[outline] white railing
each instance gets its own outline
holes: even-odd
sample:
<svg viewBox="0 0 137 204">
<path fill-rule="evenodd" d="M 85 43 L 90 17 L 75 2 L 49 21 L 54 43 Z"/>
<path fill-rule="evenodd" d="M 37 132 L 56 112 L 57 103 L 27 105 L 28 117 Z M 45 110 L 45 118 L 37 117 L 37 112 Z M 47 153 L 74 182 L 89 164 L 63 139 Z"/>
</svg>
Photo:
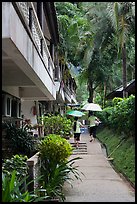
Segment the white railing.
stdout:
<svg viewBox="0 0 137 204">
<path fill-rule="evenodd" d="M 35 9 L 32 2 L 14 2 L 16 5 L 21 15 L 23 16 L 24 22 L 27 26 L 29 33 L 31 29 L 31 31 L 33 39 L 34 43 L 35 41 L 35 45 L 37 49 L 37 50 L 42 58 L 44 64 L 52 79 L 53 79 L 53 75 L 54 65 L 49 51 L 47 45 L 43 32 L 39 23 Z"/>
</svg>

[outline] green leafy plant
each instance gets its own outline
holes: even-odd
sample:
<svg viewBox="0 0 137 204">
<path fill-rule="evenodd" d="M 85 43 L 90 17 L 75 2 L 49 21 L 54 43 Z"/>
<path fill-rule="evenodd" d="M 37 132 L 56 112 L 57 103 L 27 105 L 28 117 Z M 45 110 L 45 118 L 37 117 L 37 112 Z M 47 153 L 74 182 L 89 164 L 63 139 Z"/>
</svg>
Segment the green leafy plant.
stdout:
<svg viewBox="0 0 137 204">
<path fill-rule="evenodd" d="M 54 199 L 58 198 L 60 201 L 64 201 L 65 200 L 65 196 L 63 192 L 63 187 L 65 182 L 68 182 L 73 188 L 72 182 L 70 182 L 74 180 L 71 175 L 72 174 L 73 174 L 75 178 L 81 180 L 80 174 L 77 167 L 79 166 L 74 166 L 75 162 L 74 161 L 78 159 L 81 159 L 81 157 L 77 157 L 68 161 L 62 162 L 56 166 L 55 170 L 52 173 L 51 171 L 51 176 L 46 184 L 45 180 L 43 183 L 43 186 L 46 190 L 49 197 Z"/>
<path fill-rule="evenodd" d="M 26 128 L 22 127 L 21 128 L 17 128 L 14 124 L 8 123 L 3 123 L 3 127 L 2 128 L 6 130 L 8 140 L 9 140 L 10 145 L 12 149 L 13 154 L 20 154 L 27 155 L 29 157 L 35 153 L 37 149 L 36 143 L 35 142 L 34 137 L 29 134 Z"/>
<path fill-rule="evenodd" d="M 15 170 L 11 173 L 11 177 L 10 177 L 6 174 L 2 173 L 2 202 L 33 202 L 42 201 L 48 198 L 48 196 L 46 195 L 42 197 L 41 197 L 35 193 L 36 194 L 31 193 L 27 191 L 23 192 L 22 191 L 20 188 L 22 184 L 26 178 L 23 178 L 23 179 L 19 181 L 16 176 L 16 170 Z M 47 191 L 44 189 L 40 189 L 36 191 L 39 192 L 42 190 L 43 192 L 44 190 Z"/>
<path fill-rule="evenodd" d="M 11 174 L 13 171 L 14 169 L 16 172 L 16 176 L 19 181 L 23 179 L 24 178 L 26 178 L 27 174 L 27 161 L 28 157 L 23 155 L 17 155 L 17 154 L 13 156 L 9 159 L 5 159 L 2 165 L 2 167 L 3 173 L 7 174 L 11 179 Z M 24 180 L 24 184 L 23 182 L 21 186 L 24 190 L 25 191 L 26 189 L 26 182 L 28 181 Z"/>
<path fill-rule="evenodd" d="M 44 129 L 45 135 L 54 134 L 60 135 L 60 136 L 65 138 L 66 137 L 70 135 L 70 132 L 72 128 L 72 124 L 71 120 L 66 118 L 67 117 L 63 117 L 59 115 L 56 116 L 52 115 L 54 116 L 50 115 L 52 116 L 46 116 L 42 119 L 44 124 Z"/>
<path fill-rule="evenodd" d="M 109 125 L 108 119 L 109 117 L 112 113 L 114 108 L 110 106 L 109 106 L 105 108 L 104 107 L 103 111 L 96 113 L 96 116 L 101 120 L 104 125 Z"/>
<path fill-rule="evenodd" d="M 114 106 L 116 105 L 123 100 L 123 98 L 118 97 L 114 97 L 112 100 L 113 107 Z"/>
<path fill-rule="evenodd" d="M 47 195 L 51 198 L 58 198 L 62 200 L 66 199 L 65 198 L 62 189 L 64 182 L 71 179 L 69 176 L 70 173 L 73 173 L 76 178 L 78 179 L 78 174 L 77 169 L 74 165 L 74 161 L 75 159 L 68 161 L 69 156 L 72 154 L 72 147 L 68 141 L 66 139 L 54 134 L 49 134 L 51 135 L 46 136 L 44 140 L 42 140 L 40 145 L 39 146 L 39 150 L 40 154 L 39 154 L 41 161 L 41 175 L 43 176 L 40 183 L 47 191 Z"/>
<path fill-rule="evenodd" d="M 113 157 L 113 165 L 114 165 L 116 169 L 132 182 L 133 186 L 135 185 L 135 143 L 133 139 L 134 138 L 125 138 L 123 142 L 121 142 L 121 133 L 117 133 L 111 129 L 109 127 L 109 129 L 105 127 L 104 129 L 99 132 L 97 136 L 100 141 L 107 147 L 107 153 L 108 157 L 111 153 L 111 157 Z M 120 145 L 117 149 L 118 144 L 120 144 Z"/>
<path fill-rule="evenodd" d="M 61 138 L 60 135 L 51 134 L 47 136 L 46 135 L 45 139 L 40 142 L 39 147 L 40 156 L 41 160 L 44 165 L 42 165 L 43 167 L 44 172 L 48 171 L 49 172 L 56 168 L 57 164 L 58 164 L 66 160 L 72 153 L 72 147 L 68 141 L 64 138 Z"/>
<path fill-rule="evenodd" d="M 135 137 L 135 97 L 136 96 L 132 95 L 127 98 L 114 98 L 112 102 L 112 106 L 109 106 L 103 109 L 103 111 L 99 113 L 97 113 L 97 115 L 105 126 L 107 126 L 112 129 L 113 129 L 118 132 L 127 137 L 131 137 L 129 136 Z"/>
<path fill-rule="evenodd" d="M 20 176 L 21 178 L 25 176 L 26 176 L 27 172 L 27 164 L 26 162 L 28 158 L 27 156 L 21 155 L 15 154 L 17 155 L 13 155 L 12 158 L 8 159 L 5 159 L 2 165 L 3 171 L 6 174 L 10 176 L 12 171 L 15 170 L 16 170 L 16 175 L 19 179 Z"/>
<path fill-rule="evenodd" d="M 109 116 L 108 121 L 112 128 L 117 130 L 118 131 L 122 133 L 122 132 L 128 137 L 132 136 L 135 137 L 135 96 L 131 95 L 130 97 L 126 98 L 125 98 L 120 101 L 114 106 L 112 114 Z"/>
</svg>

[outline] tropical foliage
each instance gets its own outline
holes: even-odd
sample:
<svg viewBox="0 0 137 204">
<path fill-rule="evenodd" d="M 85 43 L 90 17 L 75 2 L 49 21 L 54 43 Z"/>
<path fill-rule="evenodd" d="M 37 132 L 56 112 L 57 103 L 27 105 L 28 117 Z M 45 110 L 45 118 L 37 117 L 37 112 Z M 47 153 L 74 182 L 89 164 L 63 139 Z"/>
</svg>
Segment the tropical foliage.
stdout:
<svg viewBox="0 0 137 204">
<path fill-rule="evenodd" d="M 74 4 L 67 2 L 57 2 L 56 6 L 58 17 L 59 27 L 61 42 L 61 49 L 67 52 L 65 56 L 69 62 L 73 64 L 80 72 L 79 76 L 81 81 L 87 84 L 87 89 L 89 93 L 89 100 L 93 101 L 97 92 L 101 94 L 103 106 L 105 105 L 105 98 L 108 93 L 118 86 L 122 84 L 125 86 L 127 78 L 129 81 L 135 77 L 135 52 L 134 54 L 135 46 L 135 6 L 134 2 L 79 2 Z"/>
<path fill-rule="evenodd" d="M 63 201 L 65 200 L 65 196 L 62 190 L 65 181 L 67 182 L 72 179 L 70 175 L 70 173 L 72 173 L 76 179 L 80 179 L 80 176 L 77 168 L 74 161 L 81 158 L 77 157 L 73 159 L 68 161 L 68 157 L 72 154 L 72 147 L 68 141 L 66 139 L 54 134 L 49 134 L 51 135 L 46 136 L 44 140 L 42 140 L 39 146 L 40 157 L 41 163 L 41 172 L 42 178 L 40 184 L 41 185 L 45 188 L 48 196 L 53 199 L 58 199 Z"/>
<path fill-rule="evenodd" d="M 9 177 L 11 176 L 11 172 L 14 170 L 16 170 L 16 176 L 19 180 L 20 179 L 26 176 L 27 174 L 27 164 L 26 162 L 28 158 L 27 156 L 21 155 L 15 154 L 17 155 L 13 155 L 10 159 L 5 159 L 2 165 L 2 169 L 4 173 L 8 175 Z"/>
<path fill-rule="evenodd" d="M 106 127 L 102 130 L 100 132 L 98 128 L 98 132 L 97 136 L 100 141 L 105 145 L 107 152 L 107 156 L 111 158 L 113 158 L 112 163 L 114 167 L 117 171 L 121 173 L 131 182 L 132 182 L 133 186 L 135 186 L 135 144 L 133 138 L 121 138 L 121 133 L 116 132 L 107 127 Z"/>
<path fill-rule="evenodd" d="M 66 118 L 66 117 L 58 115 L 57 116 L 53 115 L 49 115 L 51 116 L 45 116 L 42 118 L 44 125 L 44 131 L 45 135 L 54 134 L 60 135 L 61 137 L 68 138 L 66 137 L 71 135 L 71 133 L 70 132 L 72 128 L 72 124 L 71 120 Z"/>
<path fill-rule="evenodd" d="M 26 189 L 25 193 L 23 188 L 22 190 L 22 185 L 26 179 L 26 177 L 25 177 L 20 180 L 17 178 L 16 173 L 17 173 L 16 170 L 14 170 L 11 172 L 11 176 L 8 175 L 2 172 L 2 202 L 35 202 L 42 201 L 48 198 L 48 196 L 46 195 L 41 197 L 40 194 L 32 193 L 28 192 Z M 40 189 L 36 191 L 38 192 L 36 193 L 43 191 L 44 193 L 45 189 Z"/>
<path fill-rule="evenodd" d="M 39 150 L 41 159 L 47 162 L 49 162 L 45 165 L 50 168 L 50 164 L 52 163 L 56 166 L 59 163 L 63 161 L 67 158 L 72 154 L 72 148 L 70 144 L 65 138 L 61 138 L 60 135 L 52 134 L 50 134 L 44 138 L 39 145 Z"/>
<path fill-rule="evenodd" d="M 6 130 L 7 138 L 9 141 L 10 145 L 12 149 L 12 154 L 20 154 L 27 155 L 29 157 L 35 153 L 37 149 L 37 144 L 35 142 L 34 137 L 30 135 L 26 128 L 22 127 L 15 127 L 17 126 L 11 123 L 3 123 L 3 124 L 2 128 Z"/>
<path fill-rule="evenodd" d="M 116 132 L 124 134 L 124 137 L 128 137 L 126 138 L 133 137 L 134 139 L 135 135 L 135 96 L 133 95 L 129 96 L 131 97 L 125 98 L 114 98 L 113 101 L 113 106 L 109 106 L 105 108 L 104 108 L 102 112 L 97 114 L 104 124 L 112 129 Z"/>
</svg>

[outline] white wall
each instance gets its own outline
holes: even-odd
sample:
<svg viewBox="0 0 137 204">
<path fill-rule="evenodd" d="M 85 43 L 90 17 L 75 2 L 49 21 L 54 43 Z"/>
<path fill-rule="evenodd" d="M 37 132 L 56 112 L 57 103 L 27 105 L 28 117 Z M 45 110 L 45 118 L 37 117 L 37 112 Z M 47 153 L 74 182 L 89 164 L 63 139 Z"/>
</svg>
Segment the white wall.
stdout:
<svg viewBox="0 0 137 204">
<path fill-rule="evenodd" d="M 35 104 L 34 101 L 22 101 L 21 99 L 21 115 L 24 115 L 24 119 L 30 119 L 32 124 L 32 125 L 37 124 L 37 119 L 36 114 L 34 117 L 33 113 L 32 108 Z"/>
<path fill-rule="evenodd" d="M 53 77 L 53 72 L 52 68 L 50 68 L 50 72 L 49 74 L 48 67 L 48 55 L 47 58 L 45 57 L 46 68 L 43 63 L 43 62 L 40 57 L 33 43 L 25 29 L 12 4 L 13 3 L 7 2 L 2 2 L 2 48 L 5 52 L 19 67 L 35 84 L 36 86 L 40 88 L 43 93 L 50 99 L 48 100 L 55 100 L 56 98 L 56 91 L 54 82 Z"/>
</svg>

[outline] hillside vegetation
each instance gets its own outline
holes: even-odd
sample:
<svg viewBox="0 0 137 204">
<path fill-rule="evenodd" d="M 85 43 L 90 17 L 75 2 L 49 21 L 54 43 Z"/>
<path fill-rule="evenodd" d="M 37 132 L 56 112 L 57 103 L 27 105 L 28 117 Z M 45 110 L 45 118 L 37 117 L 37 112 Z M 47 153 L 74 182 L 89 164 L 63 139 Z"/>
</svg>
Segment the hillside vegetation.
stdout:
<svg viewBox="0 0 137 204">
<path fill-rule="evenodd" d="M 98 130 L 97 138 L 106 146 L 108 156 L 110 155 L 111 158 L 113 158 L 112 163 L 116 169 L 117 170 L 125 176 L 133 185 L 134 187 L 135 183 L 135 142 L 134 142 L 132 137 L 126 138 L 123 141 L 121 135 L 119 135 L 110 129 L 109 129 L 105 127 L 105 128 Z"/>
</svg>

